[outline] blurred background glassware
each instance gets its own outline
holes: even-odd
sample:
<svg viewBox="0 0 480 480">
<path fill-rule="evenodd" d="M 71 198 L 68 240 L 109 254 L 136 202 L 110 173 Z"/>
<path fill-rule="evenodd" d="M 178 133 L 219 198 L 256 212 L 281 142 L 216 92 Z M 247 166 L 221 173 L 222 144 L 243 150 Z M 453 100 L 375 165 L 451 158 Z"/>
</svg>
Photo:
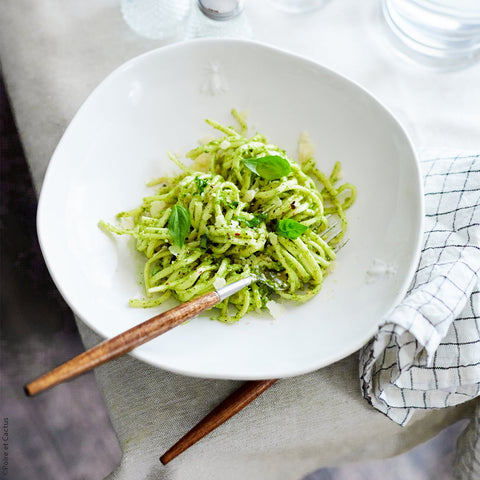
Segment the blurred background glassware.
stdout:
<svg viewBox="0 0 480 480">
<path fill-rule="evenodd" d="M 387 32 L 394 46 L 401 52 L 416 61 L 432 67 L 451 69 L 466 67 L 480 60 L 480 0 L 382 0 L 382 11 L 387 27 Z"/>
<path fill-rule="evenodd" d="M 308 12 L 319 9 L 331 0 L 268 0 L 271 5 L 276 8 L 283 11 L 290 13 L 301 13 Z"/>
<path fill-rule="evenodd" d="M 253 34 L 251 26 L 245 12 L 245 0 L 196 0 L 194 5 L 186 27 L 186 38 L 211 37 L 252 38 Z"/>
<path fill-rule="evenodd" d="M 192 4 L 192 0 L 121 0 L 121 11 L 125 21 L 133 31 L 142 36 L 150 39 L 165 40 L 176 37 L 183 36 L 185 26 L 191 10 Z"/>
</svg>

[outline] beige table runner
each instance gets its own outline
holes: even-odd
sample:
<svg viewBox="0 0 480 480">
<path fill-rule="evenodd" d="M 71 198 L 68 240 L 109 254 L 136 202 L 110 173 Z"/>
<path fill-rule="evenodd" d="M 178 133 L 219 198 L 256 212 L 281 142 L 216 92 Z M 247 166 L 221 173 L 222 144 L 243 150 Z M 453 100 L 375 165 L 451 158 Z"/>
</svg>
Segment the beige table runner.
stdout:
<svg viewBox="0 0 480 480">
<path fill-rule="evenodd" d="M 372 408 L 361 396 L 358 377 L 358 355 L 354 354 L 338 363 L 308 375 L 280 381 L 248 408 L 166 468 L 159 465 L 158 456 L 237 386 L 238 382 L 194 379 L 163 372 L 127 356 L 98 369 L 96 375 L 124 453 L 122 464 L 110 478 L 134 480 L 147 478 L 184 479 L 246 478 L 299 480 L 304 474 L 319 467 L 398 454 L 427 439 L 462 416 L 471 415 L 472 403 L 452 408 L 417 413 L 405 429 L 400 427 Z M 127 29 L 120 16 L 118 2 L 114 1 L 4 0 L 0 6 L 0 56 L 3 72 L 36 188 L 40 190 L 47 165 L 54 148 L 75 112 L 90 92 L 109 72 L 128 59 L 161 44 L 138 37 Z M 392 55 L 378 31 L 377 4 L 374 0 L 360 1 L 331 2 L 324 10 L 308 16 L 289 17 L 276 11 L 270 12 L 267 2 L 250 2 L 247 9 L 257 39 L 307 56 L 350 77 L 368 88 L 400 118 L 419 148 L 440 144 L 453 149 L 476 149 L 480 141 L 478 116 L 480 95 L 472 86 L 478 85 L 479 68 L 440 76 L 404 62 Z M 87 348 L 101 340 L 79 321 L 78 325 Z M 284 35 L 294 28 L 298 35 Z"/>
</svg>

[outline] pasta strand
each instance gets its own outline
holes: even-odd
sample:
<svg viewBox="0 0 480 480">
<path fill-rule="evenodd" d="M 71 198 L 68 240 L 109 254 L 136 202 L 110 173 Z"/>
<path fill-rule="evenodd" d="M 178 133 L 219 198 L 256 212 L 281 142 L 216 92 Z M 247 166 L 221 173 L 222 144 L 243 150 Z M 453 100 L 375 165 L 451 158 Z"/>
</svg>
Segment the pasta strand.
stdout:
<svg viewBox="0 0 480 480">
<path fill-rule="evenodd" d="M 208 119 L 207 123 L 220 132 L 221 136 L 191 150 L 185 156 L 194 163 L 186 165 L 173 155 L 168 155 L 182 171 L 174 177 L 161 177 L 148 183 L 158 191 L 144 198 L 141 206 L 118 214 L 119 226 L 100 221 L 99 225 L 103 230 L 120 235 L 131 235 L 135 240 L 136 249 L 145 255 L 144 277 L 145 299 L 131 299 L 130 306 L 147 308 L 158 305 L 172 296 L 182 302 L 213 290 L 217 285 L 226 284 L 257 273 L 275 278 L 275 282 L 255 283 L 217 305 L 217 320 L 228 323 L 236 322 L 249 312 L 262 310 L 270 300 L 280 298 L 297 301 L 307 301 L 319 292 L 336 256 L 335 250 L 347 229 L 346 211 L 356 200 L 356 188 L 350 183 L 337 185 L 343 175 L 339 161 L 328 176 L 317 168 L 314 158 L 307 158 L 301 165 L 288 158 L 284 150 L 267 142 L 264 136 L 257 133 L 251 137 L 247 136 L 248 127 L 242 115 L 232 109 L 232 115 L 239 125 L 238 130 Z M 266 160 L 273 159 L 287 159 L 289 167 L 280 178 L 268 179 L 244 164 L 246 159 Z M 174 210 L 182 207 L 190 221 L 183 245 L 177 244 L 169 222 Z M 331 238 L 330 225 L 335 222 L 337 233 Z M 294 230 L 282 230 L 282 224 Z"/>
</svg>

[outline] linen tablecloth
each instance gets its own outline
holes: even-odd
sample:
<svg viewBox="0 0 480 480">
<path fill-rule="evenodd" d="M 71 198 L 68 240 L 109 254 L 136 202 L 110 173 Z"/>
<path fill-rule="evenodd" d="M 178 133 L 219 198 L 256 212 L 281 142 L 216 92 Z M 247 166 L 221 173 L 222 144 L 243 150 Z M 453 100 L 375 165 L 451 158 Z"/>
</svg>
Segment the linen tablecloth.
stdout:
<svg viewBox="0 0 480 480">
<path fill-rule="evenodd" d="M 314 373 L 278 382 L 253 404 L 165 468 L 158 463 L 158 456 L 240 384 L 238 382 L 188 378 L 161 371 L 127 356 L 99 368 L 95 374 L 123 451 L 122 463 L 110 478 L 131 480 L 161 478 L 170 479 L 209 478 L 297 479 L 316 468 L 354 461 L 386 457 L 400 453 L 429 438 L 461 417 L 471 415 L 473 403 L 416 413 L 405 428 L 399 426 L 373 408 L 362 398 L 359 385 L 358 353 Z M 391 49 L 382 29 L 378 1 L 332 0 L 322 10 L 306 15 L 289 16 L 272 8 L 270 3 L 261 1 L 247 3 L 247 13 L 256 39 L 313 59 L 361 84 L 389 108 L 405 127 L 419 152 L 434 147 L 437 155 L 447 152 L 480 152 L 480 65 L 462 71 L 438 73 L 404 60 Z M 131 32 L 122 20 L 117 1 L 4 0 L 0 5 L 0 55 L 3 72 L 36 189 L 40 190 L 50 156 L 73 115 L 94 87 L 112 70 L 131 57 L 160 46 L 161 42 L 143 39 Z M 101 340 L 79 320 L 78 327 L 87 348 Z M 474 461 L 463 454 L 455 464 L 462 466 Z M 471 445 L 473 436 L 466 431 L 461 445 Z"/>
</svg>

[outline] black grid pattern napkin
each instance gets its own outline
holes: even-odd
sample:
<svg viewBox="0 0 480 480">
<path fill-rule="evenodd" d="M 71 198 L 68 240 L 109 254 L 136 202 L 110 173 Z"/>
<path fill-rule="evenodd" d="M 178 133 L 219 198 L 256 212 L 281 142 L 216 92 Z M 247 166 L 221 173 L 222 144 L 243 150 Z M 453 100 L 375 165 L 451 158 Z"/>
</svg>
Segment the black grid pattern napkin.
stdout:
<svg viewBox="0 0 480 480">
<path fill-rule="evenodd" d="M 401 425 L 405 425 L 415 409 L 440 408 L 456 405 L 480 395 L 480 155 L 429 159 L 421 162 L 424 178 L 425 200 L 425 223 L 424 244 L 417 270 L 406 298 L 387 315 L 374 338 L 362 350 L 360 356 L 360 372 L 363 395 L 373 406 Z"/>
</svg>

